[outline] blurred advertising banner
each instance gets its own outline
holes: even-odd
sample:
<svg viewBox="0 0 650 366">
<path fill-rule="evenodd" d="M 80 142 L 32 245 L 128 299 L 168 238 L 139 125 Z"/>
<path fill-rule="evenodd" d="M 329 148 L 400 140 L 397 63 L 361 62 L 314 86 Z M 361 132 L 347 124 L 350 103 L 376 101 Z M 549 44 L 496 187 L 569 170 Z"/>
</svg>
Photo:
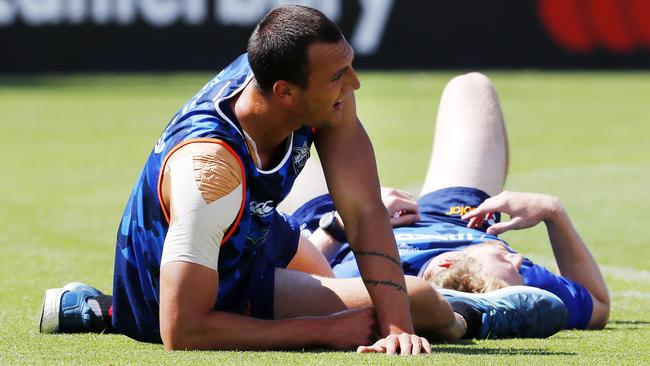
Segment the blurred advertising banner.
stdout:
<svg viewBox="0 0 650 366">
<path fill-rule="evenodd" d="M 388 0 L 308 0 L 298 1 L 276 0 L 0 0 L 0 73 L 39 71 L 141 70 L 217 70 L 244 51 L 248 37 L 257 21 L 274 6 L 291 3 L 318 8 L 340 25 L 357 54 L 355 63 L 358 68 L 389 69 L 524 68 L 648 68 L 650 64 L 650 0 L 484 0 L 426 1 Z"/>
</svg>

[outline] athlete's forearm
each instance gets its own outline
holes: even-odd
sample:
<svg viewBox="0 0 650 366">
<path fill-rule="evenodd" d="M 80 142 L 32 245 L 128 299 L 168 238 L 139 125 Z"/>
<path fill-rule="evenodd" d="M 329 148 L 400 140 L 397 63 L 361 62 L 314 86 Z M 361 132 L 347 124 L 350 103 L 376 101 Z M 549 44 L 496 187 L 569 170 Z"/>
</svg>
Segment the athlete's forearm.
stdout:
<svg viewBox="0 0 650 366">
<path fill-rule="evenodd" d="M 544 221 L 546 225 L 548 234 L 560 274 L 580 284 L 590 292 L 594 299 L 606 307 L 606 309 L 597 309 L 602 313 L 593 322 L 600 323 L 606 322 L 610 301 L 608 291 L 605 282 L 598 266 L 588 248 L 573 225 L 566 211 L 559 200 L 553 200 L 550 206 L 548 217 Z"/>
<path fill-rule="evenodd" d="M 356 114 L 352 112 L 351 119 L 346 119 L 338 126 L 328 131 L 323 129 L 317 137 L 316 143 L 332 198 L 346 226 L 346 236 L 357 258 L 360 272 L 370 295 L 380 326 L 382 336 L 404 332 L 413 333 L 413 327 L 409 311 L 409 305 L 403 275 L 395 242 L 386 210 L 381 200 L 379 182 L 372 145 Z M 354 107 L 354 98 L 353 93 L 348 100 L 348 106 Z"/>
<path fill-rule="evenodd" d="M 412 333 L 413 327 L 409 309 L 409 303 L 404 276 L 399 256 L 385 208 L 381 204 L 373 210 L 368 210 L 353 224 L 346 220 L 346 234 L 356 258 L 361 276 L 373 302 L 383 336 L 393 333 L 405 332 Z"/>
<path fill-rule="evenodd" d="M 284 320 L 262 320 L 224 312 L 214 311 L 202 317 L 195 317 L 191 320 L 187 319 L 181 324 L 169 324 L 170 329 L 160 328 L 166 350 L 256 350 L 289 349 L 314 346 L 329 346 L 325 340 L 328 324 L 327 318 L 300 318 Z"/>
</svg>

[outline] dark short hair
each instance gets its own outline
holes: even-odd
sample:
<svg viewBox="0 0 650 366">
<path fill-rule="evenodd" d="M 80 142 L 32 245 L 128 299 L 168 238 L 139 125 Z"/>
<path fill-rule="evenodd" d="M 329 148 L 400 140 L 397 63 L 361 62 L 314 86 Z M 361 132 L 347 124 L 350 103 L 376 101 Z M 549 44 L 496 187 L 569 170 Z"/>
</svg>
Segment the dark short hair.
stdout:
<svg viewBox="0 0 650 366">
<path fill-rule="evenodd" d="M 320 11 L 305 6 L 291 5 L 276 8 L 269 12 L 258 24 L 249 39 L 247 48 L 249 63 L 259 86 L 263 91 L 270 91 L 277 80 L 284 80 L 304 88 L 308 85 L 309 68 L 307 51 L 310 45 L 317 43 L 335 43 L 343 39 L 343 35 L 338 27 Z"/>
</svg>

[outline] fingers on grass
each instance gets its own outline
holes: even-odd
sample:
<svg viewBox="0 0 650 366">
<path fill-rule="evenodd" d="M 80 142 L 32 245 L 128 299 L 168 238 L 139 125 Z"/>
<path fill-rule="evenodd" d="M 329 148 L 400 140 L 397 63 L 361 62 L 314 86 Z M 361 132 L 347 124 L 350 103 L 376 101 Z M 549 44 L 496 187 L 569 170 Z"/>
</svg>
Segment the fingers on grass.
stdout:
<svg viewBox="0 0 650 366">
<path fill-rule="evenodd" d="M 411 355 L 413 346 L 411 342 L 411 335 L 407 333 L 403 333 L 399 335 L 398 340 L 399 338 L 400 351 L 401 355 Z"/>
<path fill-rule="evenodd" d="M 420 337 L 416 335 L 411 335 L 412 352 L 410 352 L 414 355 L 417 355 L 421 353 L 423 347 L 422 342 Z"/>
<path fill-rule="evenodd" d="M 386 348 L 376 344 L 375 345 L 369 346 L 359 346 L 357 349 L 357 353 L 382 353 L 386 352 Z"/>
<path fill-rule="evenodd" d="M 422 345 L 424 349 L 424 350 L 427 354 L 431 354 L 432 352 L 432 348 L 430 343 L 427 339 L 422 337 L 421 339 L 422 341 Z"/>
<path fill-rule="evenodd" d="M 398 344 L 399 342 L 397 337 L 390 336 L 386 338 L 386 353 L 390 355 L 395 355 L 397 352 Z"/>
</svg>

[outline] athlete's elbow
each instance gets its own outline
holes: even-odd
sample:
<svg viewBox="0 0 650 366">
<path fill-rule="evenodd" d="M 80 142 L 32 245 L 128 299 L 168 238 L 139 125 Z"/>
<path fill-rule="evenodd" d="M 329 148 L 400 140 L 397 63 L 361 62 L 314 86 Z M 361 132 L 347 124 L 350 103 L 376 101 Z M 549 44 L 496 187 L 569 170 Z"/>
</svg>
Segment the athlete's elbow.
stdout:
<svg viewBox="0 0 650 366">
<path fill-rule="evenodd" d="M 601 330 L 605 328 L 608 323 L 609 316 L 607 314 L 607 316 L 601 319 L 593 320 L 589 322 L 588 329 L 591 330 Z"/>
<path fill-rule="evenodd" d="M 188 342 L 186 342 L 181 339 L 176 338 L 172 338 L 172 339 L 163 340 L 164 349 L 167 351 L 175 351 L 190 350 L 194 350 L 196 349 L 193 345 Z"/>
<path fill-rule="evenodd" d="M 199 342 L 201 337 L 197 337 L 198 330 L 193 327 L 176 323 L 161 321 L 160 331 L 165 351 L 186 350 L 196 350 L 202 348 Z"/>
<path fill-rule="evenodd" d="M 595 330 L 600 330 L 605 328 L 608 323 L 610 312 L 610 307 L 609 303 L 603 303 L 595 300 L 593 307 L 592 316 L 590 321 L 588 325 L 588 329 Z"/>
<path fill-rule="evenodd" d="M 167 332 L 163 333 L 161 329 L 161 336 L 163 343 L 165 351 L 188 350 L 195 349 L 194 345 L 190 342 L 188 338 L 183 335 L 179 332 Z"/>
</svg>

